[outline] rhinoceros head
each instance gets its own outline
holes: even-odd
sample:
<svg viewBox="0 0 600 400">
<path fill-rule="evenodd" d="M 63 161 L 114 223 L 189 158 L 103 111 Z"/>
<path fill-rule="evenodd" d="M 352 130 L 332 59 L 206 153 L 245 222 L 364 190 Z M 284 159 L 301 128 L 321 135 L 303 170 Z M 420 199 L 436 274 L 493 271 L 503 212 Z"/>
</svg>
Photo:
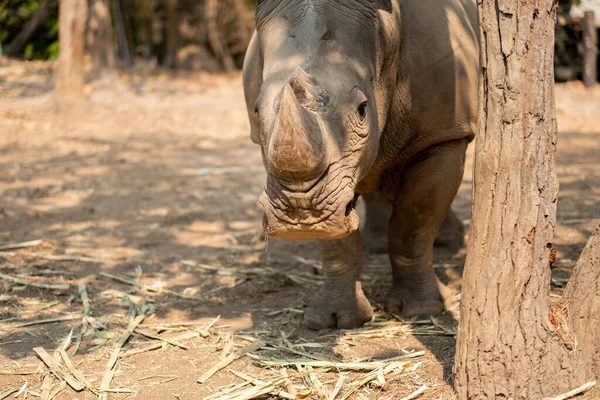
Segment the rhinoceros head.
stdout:
<svg viewBox="0 0 600 400">
<path fill-rule="evenodd" d="M 377 74 L 378 9 L 385 0 L 262 0 L 258 5 L 256 17 L 258 39 L 263 61 L 263 81 L 259 97 L 255 105 L 255 113 L 260 125 L 259 136 L 255 140 L 261 144 L 264 162 L 268 175 L 266 188 L 259 202 L 265 208 L 264 227 L 267 235 L 294 240 L 313 238 L 332 239 L 345 237 L 358 228 L 358 216 L 354 210 L 356 185 L 365 175 L 373 164 L 378 151 L 380 135 L 375 95 Z"/>
</svg>

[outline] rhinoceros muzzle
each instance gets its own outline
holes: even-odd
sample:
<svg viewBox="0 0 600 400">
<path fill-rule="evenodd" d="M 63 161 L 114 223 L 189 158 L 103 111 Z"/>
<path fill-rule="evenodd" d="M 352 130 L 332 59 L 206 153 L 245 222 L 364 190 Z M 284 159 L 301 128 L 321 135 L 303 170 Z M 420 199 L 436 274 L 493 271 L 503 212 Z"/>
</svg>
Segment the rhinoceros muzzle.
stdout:
<svg viewBox="0 0 600 400">
<path fill-rule="evenodd" d="M 268 177 L 267 186 L 259 201 L 264 208 L 263 229 L 268 236 L 290 240 L 300 240 L 312 238 L 323 239 L 338 239 L 346 237 L 358 229 L 359 218 L 355 210 L 356 198 L 352 182 L 348 179 L 336 179 L 332 180 L 328 171 L 311 187 L 305 191 L 292 190 L 283 182 L 272 176 Z"/>
</svg>

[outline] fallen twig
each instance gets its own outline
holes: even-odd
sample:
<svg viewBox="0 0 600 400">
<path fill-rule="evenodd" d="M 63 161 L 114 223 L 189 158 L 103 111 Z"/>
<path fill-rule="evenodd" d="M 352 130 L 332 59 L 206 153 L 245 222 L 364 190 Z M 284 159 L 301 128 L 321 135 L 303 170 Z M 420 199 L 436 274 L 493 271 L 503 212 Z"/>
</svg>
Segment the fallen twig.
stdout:
<svg viewBox="0 0 600 400">
<path fill-rule="evenodd" d="M 234 361 L 246 355 L 259 349 L 265 345 L 265 343 L 261 341 L 257 341 L 257 343 L 251 344 L 242 348 L 231 354 L 224 359 L 219 362 L 209 370 L 205 373 L 198 379 L 198 383 L 203 383 L 207 381 L 211 377 L 220 370 L 226 367 Z"/>
</svg>

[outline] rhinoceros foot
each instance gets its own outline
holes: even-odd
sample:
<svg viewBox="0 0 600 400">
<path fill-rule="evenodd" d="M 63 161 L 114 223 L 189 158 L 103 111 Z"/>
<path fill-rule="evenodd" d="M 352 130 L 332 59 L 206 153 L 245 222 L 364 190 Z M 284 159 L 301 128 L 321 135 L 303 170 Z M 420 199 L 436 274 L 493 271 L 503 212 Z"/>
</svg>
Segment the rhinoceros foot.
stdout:
<svg viewBox="0 0 600 400">
<path fill-rule="evenodd" d="M 322 292 L 310 301 L 305 312 L 305 321 L 309 329 L 316 330 L 331 328 L 346 329 L 351 329 L 360 327 L 365 323 L 372 319 L 373 313 L 371 306 L 364 294 L 358 282 L 357 283 L 357 288 L 352 294 L 346 295 L 342 295 L 326 288 L 323 288 Z"/>
<path fill-rule="evenodd" d="M 416 285 L 395 283 L 388 294 L 386 306 L 388 312 L 408 318 L 420 316 L 427 317 L 441 314 L 445 309 L 452 294 L 450 290 L 444 285 L 434 278 L 436 282 L 431 282 L 430 285 Z M 422 286 L 428 286 L 425 290 Z M 419 286 L 417 290 L 414 286 Z"/>
</svg>

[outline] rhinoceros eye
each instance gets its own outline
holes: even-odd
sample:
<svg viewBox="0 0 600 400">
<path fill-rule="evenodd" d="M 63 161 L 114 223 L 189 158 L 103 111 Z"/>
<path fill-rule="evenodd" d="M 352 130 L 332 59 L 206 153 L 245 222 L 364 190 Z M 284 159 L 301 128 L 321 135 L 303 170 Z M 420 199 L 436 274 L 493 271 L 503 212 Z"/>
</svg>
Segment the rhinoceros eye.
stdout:
<svg viewBox="0 0 600 400">
<path fill-rule="evenodd" d="M 361 121 L 364 121 L 365 117 L 366 119 L 367 108 L 368 102 L 366 101 L 362 103 L 361 103 L 358 108 L 358 113 Z"/>
</svg>

